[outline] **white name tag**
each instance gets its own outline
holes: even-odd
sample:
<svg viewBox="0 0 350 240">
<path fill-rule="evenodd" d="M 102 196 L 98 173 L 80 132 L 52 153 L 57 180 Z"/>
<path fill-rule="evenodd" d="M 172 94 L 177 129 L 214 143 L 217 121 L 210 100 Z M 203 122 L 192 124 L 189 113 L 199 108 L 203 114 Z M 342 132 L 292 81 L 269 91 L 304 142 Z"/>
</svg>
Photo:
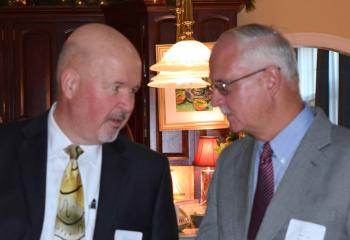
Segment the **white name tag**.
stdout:
<svg viewBox="0 0 350 240">
<path fill-rule="evenodd" d="M 309 222 L 299 220 L 295 219 L 291 219 L 289 223 L 289 224 L 285 240 L 323 240 L 325 236 L 326 228 L 325 226 Z"/>
<path fill-rule="evenodd" d="M 135 231 L 121 230 L 117 230 L 115 231 L 114 240 L 142 240 L 142 232 Z"/>
</svg>

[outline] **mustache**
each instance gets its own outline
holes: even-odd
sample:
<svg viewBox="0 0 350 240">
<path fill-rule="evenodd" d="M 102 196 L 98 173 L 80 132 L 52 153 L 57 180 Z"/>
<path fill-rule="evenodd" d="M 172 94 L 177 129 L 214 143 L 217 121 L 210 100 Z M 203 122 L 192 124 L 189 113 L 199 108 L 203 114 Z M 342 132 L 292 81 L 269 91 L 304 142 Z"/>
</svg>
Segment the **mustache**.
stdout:
<svg viewBox="0 0 350 240">
<path fill-rule="evenodd" d="M 220 106 L 220 109 L 223 114 L 226 115 L 230 114 L 230 109 L 229 111 L 228 107 L 224 106 Z"/>
<path fill-rule="evenodd" d="M 112 113 L 108 115 L 106 120 L 112 120 L 123 121 L 128 119 L 129 115 L 129 113 L 125 111 L 121 111 L 121 112 Z"/>
</svg>

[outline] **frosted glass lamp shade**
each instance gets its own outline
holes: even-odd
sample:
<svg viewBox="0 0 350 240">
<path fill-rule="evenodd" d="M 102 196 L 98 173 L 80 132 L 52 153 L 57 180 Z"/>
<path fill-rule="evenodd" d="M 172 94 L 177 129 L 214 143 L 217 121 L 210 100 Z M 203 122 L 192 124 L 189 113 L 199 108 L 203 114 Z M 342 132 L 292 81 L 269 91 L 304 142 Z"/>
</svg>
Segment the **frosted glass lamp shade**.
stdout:
<svg viewBox="0 0 350 240">
<path fill-rule="evenodd" d="M 157 75 L 152 78 L 150 83 L 148 83 L 148 87 L 165 88 L 202 88 L 206 87 L 210 84 L 202 79 L 203 77 L 206 78 L 208 77 L 208 72 L 204 71 L 200 72 L 182 71 L 179 71 L 177 72 L 161 72 Z"/>
<path fill-rule="evenodd" d="M 171 47 L 164 55 L 160 62 L 155 64 L 150 67 L 151 70 L 159 72 L 164 71 L 172 72 L 177 71 L 187 71 L 208 72 L 209 67 L 208 63 L 210 55 L 210 49 L 202 43 L 198 41 L 192 40 L 184 40 L 178 42 Z"/>
</svg>

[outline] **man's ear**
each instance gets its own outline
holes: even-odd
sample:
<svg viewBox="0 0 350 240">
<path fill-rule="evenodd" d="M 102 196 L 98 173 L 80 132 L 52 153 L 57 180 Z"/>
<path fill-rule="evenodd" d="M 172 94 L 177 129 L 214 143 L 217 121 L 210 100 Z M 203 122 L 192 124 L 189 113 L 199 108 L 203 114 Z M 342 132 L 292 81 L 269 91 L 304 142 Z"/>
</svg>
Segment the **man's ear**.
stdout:
<svg viewBox="0 0 350 240">
<path fill-rule="evenodd" d="M 280 68 L 272 66 L 266 69 L 267 79 L 267 88 L 269 92 L 270 96 L 275 96 L 280 88 L 282 83 L 282 76 L 280 70 Z"/>
<path fill-rule="evenodd" d="M 66 98 L 71 99 L 74 95 L 74 94 L 77 90 L 79 86 L 80 77 L 78 73 L 73 69 L 69 68 L 70 69 L 66 69 L 62 72 L 60 81 L 60 85 L 62 92 L 62 93 Z"/>
</svg>

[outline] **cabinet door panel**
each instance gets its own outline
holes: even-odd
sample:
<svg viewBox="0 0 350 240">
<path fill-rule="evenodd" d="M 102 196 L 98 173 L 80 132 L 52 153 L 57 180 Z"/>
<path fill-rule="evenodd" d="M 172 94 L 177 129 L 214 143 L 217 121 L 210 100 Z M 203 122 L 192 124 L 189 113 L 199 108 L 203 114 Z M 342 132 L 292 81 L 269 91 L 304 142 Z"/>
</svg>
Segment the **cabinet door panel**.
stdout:
<svg viewBox="0 0 350 240">
<path fill-rule="evenodd" d="M 216 7 L 211 8 L 213 9 L 197 9 L 197 11 L 194 11 L 195 24 L 194 27 L 194 35 L 197 40 L 204 42 L 212 42 L 216 41 L 221 34 L 222 33 L 230 28 L 236 26 L 236 17 L 237 13 L 231 9 L 224 10 L 224 7 L 220 8 Z"/>
<path fill-rule="evenodd" d="M 8 49 L 6 46 L 5 34 L 6 30 L 4 25 L 0 25 L 0 76 L 0 123 L 1 123 L 6 120 L 6 107 L 7 89 L 7 85 L 5 80 L 7 75 L 7 69 L 5 64 L 7 56 L 6 49 Z"/>
<path fill-rule="evenodd" d="M 15 7 L 12 8 L 0 9 L 0 30 L 4 29 L 5 34 L 0 33 L 3 40 L 0 45 L 0 114 L 5 115 L 5 120 L 10 121 L 24 118 L 37 116 L 49 108 L 56 98 L 56 69 L 58 54 L 64 42 L 74 29 L 83 24 L 91 22 L 104 22 L 104 17 L 100 7 L 79 8 L 49 6 L 40 8 L 34 7 L 19 8 Z"/>
<path fill-rule="evenodd" d="M 53 100 L 53 90 L 55 83 L 55 61 L 53 56 L 57 56 L 57 52 L 55 36 L 56 36 L 55 26 L 51 24 L 36 23 L 26 24 L 21 24 L 19 23 L 14 25 L 14 40 L 15 44 L 14 61 L 16 64 L 13 69 L 14 81 L 12 85 L 14 93 L 13 96 L 17 96 L 17 98 L 13 100 L 13 118 L 16 119 L 36 116 L 49 108 Z"/>
</svg>

